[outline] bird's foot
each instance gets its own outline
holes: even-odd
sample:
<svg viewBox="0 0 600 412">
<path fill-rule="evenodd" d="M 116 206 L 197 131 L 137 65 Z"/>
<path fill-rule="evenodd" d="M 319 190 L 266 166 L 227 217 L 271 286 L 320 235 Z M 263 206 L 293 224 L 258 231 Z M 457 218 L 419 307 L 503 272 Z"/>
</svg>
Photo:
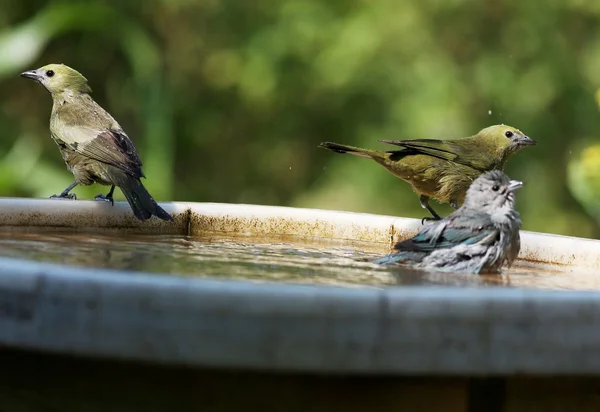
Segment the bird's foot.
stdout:
<svg viewBox="0 0 600 412">
<path fill-rule="evenodd" d="M 75 194 L 73 193 L 62 193 L 58 195 L 55 194 L 51 196 L 50 195 L 50 199 L 69 200 L 76 200 L 77 198 Z"/>
<path fill-rule="evenodd" d="M 100 194 L 99 194 L 94 197 L 94 200 L 99 201 L 101 201 L 110 202 L 113 207 L 114 205 L 114 201 L 112 197 L 107 196 Z"/>
<path fill-rule="evenodd" d="M 436 221 L 441 220 L 441 218 L 429 217 L 424 217 L 423 219 L 422 217 L 421 223 L 423 226 L 426 222 L 428 223 L 432 223 Z"/>
</svg>

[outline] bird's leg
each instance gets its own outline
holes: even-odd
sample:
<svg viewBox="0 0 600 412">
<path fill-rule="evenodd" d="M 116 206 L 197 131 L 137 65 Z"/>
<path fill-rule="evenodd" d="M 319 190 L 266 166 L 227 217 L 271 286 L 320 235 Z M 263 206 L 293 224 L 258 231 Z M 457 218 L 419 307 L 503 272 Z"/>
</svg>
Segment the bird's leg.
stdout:
<svg viewBox="0 0 600 412">
<path fill-rule="evenodd" d="M 58 195 L 54 194 L 55 195 L 50 196 L 50 198 L 57 199 L 67 199 L 76 200 L 76 195 L 74 194 L 69 193 L 72 189 L 78 185 L 78 184 L 79 183 L 75 182 L 70 185 Z"/>
<path fill-rule="evenodd" d="M 429 197 L 425 196 L 426 195 L 421 195 L 420 198 L 420 203 L 423 208 L 427 210 L 431 213 L 433 217 L 424 217 L 421 222 L 424 224 L 424 222 L 434 220 L 441 220 L 441 218 L 433 209 L 429 204 Z"/>
<path fill-rule="evenodd" d="M 106 196 L 99 194 L 96 196 L 95 196 L 94 200 L 104 201 L 109 202 L 114 206 L 113 194 L 115 189 L 115 185 L 112 185 L 110 190 Z"/>
<path fill-rule="evenodd" d="M 454 199 L 450 201 L 450 205 L 453 209 L 457 210 L 459 207 L 458 201 L 455 199 Z"/>
</svg>

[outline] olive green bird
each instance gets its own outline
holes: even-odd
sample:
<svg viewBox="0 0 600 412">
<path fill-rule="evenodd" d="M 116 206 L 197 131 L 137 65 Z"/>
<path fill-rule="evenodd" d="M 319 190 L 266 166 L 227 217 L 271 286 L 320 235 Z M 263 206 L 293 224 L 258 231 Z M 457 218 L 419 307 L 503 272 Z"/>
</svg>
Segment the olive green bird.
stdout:
<svg viewBox="0 0 600 412">
<path fill-rule="evenodd" d="M 502 170 L 508 158 L 524 147 L 533 145 L 537 142 L 517 129 L 506 125 L 495 125 L 486 128 L 472 136 L 458 139 L 444 140 L 424 139 L 392 141 L 388 140 L 380 140 L 380 142 L 403 147 L 399 150 L 381 151 L 361 148 L 329 142 L 323 142 L 319 146 L 338 153 L 347 153 L 373 159 L 397 177 L 409 183 L 420 198 L 421 206 L 429 211 L 436 221 L 441 218 L 428 203 L 431 198 L 443 203 L 449 203 L 455 210 L 463 203 L 466 192 L 471 183 L 484 172 L 496 169 Z"/>
<path fill-rule="evenodd" d="M 158 205 L 145 188 L 140 180 L 144 175 L 141 168 L 142 163 L 132 142 L 114 118 L 92 99 L 90 95 L 91 91 L 86 78 L 77 71 L 62 64 L 50 64 L 38 69 L 24 72 L 21 76 L 37 81 L 45 87 L 51 95 L 53 104 L 50 120 L 51 137 L 58 146 L 69 171 L 73 173 L 75 182 L 58 195 L 50 196 L 54 198 L 76 199 L 76 195 L 69 193 L 76 185 L 88 185 L 95 183 L 111 186 L 107 195 L 98 195 L 94 198 L 114 204 L 113 195 L 115 186 L 120 188 L 137 218 L 141 220 L 147 220 L 153 215 L 164 220 L 173 221 L 172 217 Z"/>
</svg>

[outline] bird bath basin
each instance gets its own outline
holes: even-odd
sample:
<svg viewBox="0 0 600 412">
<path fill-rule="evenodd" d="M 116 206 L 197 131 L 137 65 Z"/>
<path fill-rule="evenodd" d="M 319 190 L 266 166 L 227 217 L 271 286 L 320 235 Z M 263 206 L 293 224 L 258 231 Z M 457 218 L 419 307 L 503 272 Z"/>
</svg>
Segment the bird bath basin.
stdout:
<svg viewBox="0 0 600 412">
<path fill-rule="evenodd" d="M 364 410 L 366 404 L 352 400 L 353 386 L 359 385 L 368 405 L 386 411 L 393 407 L 421 405 L 425 410 L 470 410 L 497 397 L 507 411 L 530 401 L 537 391 L 544 394 L 544 405 L 556 405 L 559 399 L 584 398 L 578 382 L 600 376 L 600 241 L 522 232 L 522 250 L 515 267 L 501 276 L 444 275 L 381 267 L 355 259 L 372 258 L 388 252 L 392 242 L 415 234 L 420 220 L 332 211 L 259 206 L 200 203 L 163 203 L 176 222 L 136 221 L 126 203 L 117 202 L 114 207 L 100 202 L 0 198 L 0 356 L 7 371 L 0 397 L 20 405 L 19 391 L 28 391 L 63 409 L 65 396 L 73 401 L 73 392 L 56 393 L 77 382 L 82 404 L 69 404 L 76 410 L 121 410 L 110 404 L 84 402 L 101 385 L 115 396 L 125 395 L 121 386 L 109 383 L 118 376 L 137 382 L 123 399 L 123 410 L 170 410 L 175 398 L 203 410 L 236 410 L 249 404 L 273 411 L 260 398 L 277 391 L 281 407 L 313 408 L 345 405 L 346 410 Z M 566 396 L 552 385 L 563 387 L 550 377 L 569 374 L 575 379 Z M 157 397 L 145 407 L 136 402 L 136 392 Z M 189 380 L 212 389 L 212 398 L 198 393 Z M 233 398 L 225 389 L 234 379 L 241 395 Z M 186 375 L 186 384 L 173 384 Z M 384 387 L 393 393 L 380 397 Z M 37 386 L 27 377 L 35 373 Z M 218 403 L 231 409 L 206 406 Z M 548 377 L 531 380 L 518 376 Z"/>
</svg>

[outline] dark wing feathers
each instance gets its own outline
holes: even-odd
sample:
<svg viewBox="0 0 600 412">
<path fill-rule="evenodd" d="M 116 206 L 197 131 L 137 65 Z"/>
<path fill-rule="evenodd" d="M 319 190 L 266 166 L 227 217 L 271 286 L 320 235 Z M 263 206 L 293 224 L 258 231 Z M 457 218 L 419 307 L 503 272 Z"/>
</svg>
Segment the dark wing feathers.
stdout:
<svg viewBox="0 0 600 412">
<path fill-rule="evenodd" d="M 459 218 L 448 221 L 440 221 L 424 228 L 414 237 L 398 243 L 393 248 L 398 251 L 413 251 L 430 252 L 436 249 L 450 248 L 457 245 L 462 244 L 468 245 L 495 239 L 498 235 L 498 231 L 490 221 L 489 216 L 476 214 L 469 219 L 463 219 Z M 472 221 L 476 221 L 481 222 L 478 226 L 473 226 Z"/>
<path fill-rule="evenodd" d="M 431 156 L 450 161 L 456 161 L 459 156 L 458 156 L 456 148 L 453 149 L 451 145 L 446 142 L 441 140 L 423 139 L 416 139 L 414 140 L 395 141 L 385 140 L 379 140 L 380 142 L 404 147 L 414 154 L 422 154 Z"/>
<path fill-rule="evenodd" d="M 141 169 L 142 163 L 131 141 L 123 132 L 111 130 L 105 130 L 96 135 L 96 137 L 88 141 L 77 144 L 76 146 L 72 144 L 70 146 L 79 153 L 96 160 L 116 167 L 135 177 L 140 178 L 145 176 Z"/>
<path fill-rule="evenodd" d="M 437 249 L 450 248 L 462 244 L 468 245 L 477 243 L 489 237 L 495 237 L 495 230 L 476 230 L 465 228 L 446 228 L 441 236 L 437 240 L 433 240 L 426 236 L 422 236 L 418 235 L 414 238 L 397 243 L 393 248 L 398 251 L 415 251 L 430 252 Z"/>
<path fill-rule="evenodd" d="M 451 140 L 418 139 L 412 140 L 401 140 L 397 141 L 385 140 L 379 140 L 380 142 L 404 147 L 405 149 L 399 152 L 416 155 L 419 154 L 426 155 L 464 165 L 474 169 L 483 171 L 488 170 L 488 164 L 493 159 L 487 159 L 486 153 L 484 153 L 480 150 L 469 150 L 469 143 L 466 142 L 467 139 L 462 139 L 467 146 L 461 147 L 457 145 Z"/>
</svg>

